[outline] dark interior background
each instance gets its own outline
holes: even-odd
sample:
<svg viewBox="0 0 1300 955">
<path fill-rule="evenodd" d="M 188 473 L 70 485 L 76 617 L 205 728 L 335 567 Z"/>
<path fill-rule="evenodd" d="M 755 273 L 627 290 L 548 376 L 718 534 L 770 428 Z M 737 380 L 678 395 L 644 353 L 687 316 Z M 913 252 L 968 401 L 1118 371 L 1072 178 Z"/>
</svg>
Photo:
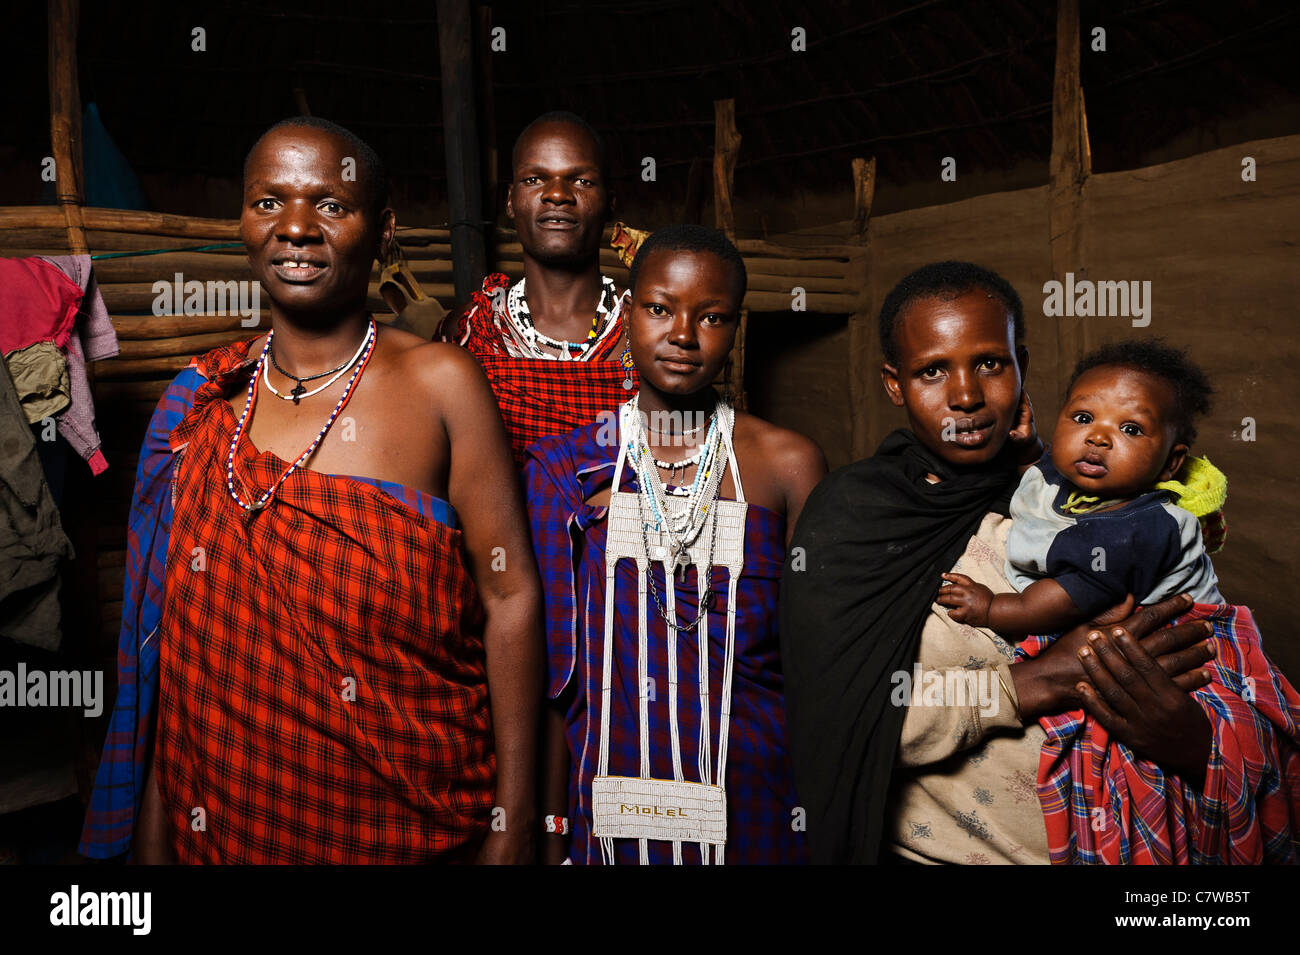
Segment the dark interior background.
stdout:
<svg viewBox="0 0 1300 955">
<path fill-rule="evenodd" d="M 878 0 L 723 0 L 628 0 L 587 3 L 489 3 L 491 26 L 505 29 L 505 50 L 482 58 L 479 139 L 495 153 L 496 182 L 507 179 L 510 146 L 521 127 L 544 109 L 573 109 L 606 133 L 616 160 L 623 211 L 629 220 L 657 225 L 684 217 L 692 163 L 706 164 L 713 153 L 713 100 L 733 96 L 743 141 L 736 172 L 737 228 L 745 235 L 787 232 L 846 217 L 851 187 L 848 162 L 857 155 L 879 157 L 876 214 L 1048 182 L 1056 4 L 1034 0 L 882 2 Z M 437 27 L 431 3 L 394 0 L 370 15 L 353 3 L 322 0 L 301 11 L 254 2 L 172 3 L 83 3 L 79 62 L 82 102 L 97 104 L 104 124 L 139 176 L 152 209 L 223 218 L 234 214 L 242 157 L 267 125 L 300 111 L 294 90 L 301 90 L 310 111 L 352 128 L 386 157 L 402 221 L 426 226 L 447 220 Z M 1106 30 L 1106 51 L 1082 53 L 1094 173 L 1151 165 L 1236 142 L 1287 134 L 1300 128 L 1300 84 L 1291 55 L 1300 39 L 1300 8 L 1288 0 L 1249 0 L 1231 4 L 1177 0 L 1082 0 L 1081 25 L 1086 42 L 1096 26 Z M 38 164 L 49 148 L 44 4 L 12 8 L 0 44 L 6 106 L 0 118 L 0 205 L 41 202 Z M 943 156 L 957 158 L 958 181 L 940 183 L 937 170 Z M 791 53 L 791 30 L 806 29 L 807 52 Z M 657 181 L 641 181 L 641 160 L 655 158 Z M 206 29 L 206 52 L 190 49 L 194 27 Z M 499 187 L 484 208 L 500 213 Z"/>
<path fill-rule="evenodd" d="M 505 50 L 476 56 L 485 217 L 501 225 L 511 144 L 524 125 L 544 110 L 570 108 L 600 128 L 611 146 L 622 219 L 643 230 L 693 218 L 711 225 L 714 100 L 734 97 L 742 143 L 734 179 L 737 234 L 786 242 L 844 241 L 853 211 L 852 158 L 877 158 L 870 289 L 876 303 L 900 275 L 933 257 L 967 256 L 1006 272 L 1029 302 L 1051 270 L 1046 217 L 1057 5 L 1049 0 L 790 0 L 619 0 L 599 4 L 538 0 L 475 4 L 477 50 L 490 50 L 492 28 L 505 30 Z M 81 103 L 95 104 L 105 127 L 139 178 L 148 209 L 222 219 L 237 215 L 243 157 L 266 126 L 306 109 L 351 128 L 385 157 L 400 224 L 437 227 L 448 221 L 438 35 L 433 3 L 398 0 L 371 6 L 320 0 L 301 10 L 254 2 L 177 3 L 147 0 L 126 4 L 82 0 L 78 55 Z M 1293 462 L 1285 411 L 1300 400 L 1295 364 L 1295 214 L 1300 197 L 1300 157 L 1277 163 L 1257 192 L 1186 210 L 1172 193 L 1216 177 L 1240 188 L 1236 154 L 1211 175 L 1180 173 L 1143 191 L 1143 183 L 1096 180 L 1091 262 L 1115 278 L 1156 275 L 1175 337 L 1218 371 L 1223 411 L 1201 431 L 1236 485 L 1229 503 L 1231 537 L 1220 568 L 1227 595 L 1250 593 L 1269 648 L 1294 679 L 1300 676 L 1300 642 L 1291 637 L 1285 592 L 1294 556 Z M 1300 5 L 1291 0 L 1081 0 L 1081 65 L 1094 175 L 1142 170 L 1236 145 L 1300 134 Z M 847 315 L 752 314 L 746 349 L 746 388 L 755 412 L 817 438 L 834 466 L 848 461 L 846 394 Z M 0 207 L 54 202 L 40 164 L 50 154 L 46 4 L 10 4 L 0 36 Z M 27 861 L 70 859 L 82 805 L 75 799 L 0 819 L 0 849 L 19 844 Z M 124 513 L 131 471 L 95 480 L 70 468 L 66 495 L 95 509 L 115 486 L 114 508 Z M 70 641 L 67 654 L 112 671 L 114 640 L 101 634 Z M 1233 426 L 1245 414 L 1264 416 L 1259 447 L 1242 445 Z M 86 764 L 93 769 L 105 727 L 78 721 Z M 140 425 L 100 418 L 102 432 L 138 449 Z M 956 182 L 938 176 L 944 156 L 957 160 Z M 806 30 L 806 52 L 791 51 L 793 29 Z M 206 30 L 206 51 L 190 48 L 195 27 Z M 1034 394 L 1045 410 L 1057 400 L 1050 386 Z M 646 156 L 655 159 L 655 181 L 640 178 Z M 1105 30 L 1106 51 L 1092 50 L 1093 30 Z M 1136 214 L 1126 203 L 1159 197 Z"/>
</svg>

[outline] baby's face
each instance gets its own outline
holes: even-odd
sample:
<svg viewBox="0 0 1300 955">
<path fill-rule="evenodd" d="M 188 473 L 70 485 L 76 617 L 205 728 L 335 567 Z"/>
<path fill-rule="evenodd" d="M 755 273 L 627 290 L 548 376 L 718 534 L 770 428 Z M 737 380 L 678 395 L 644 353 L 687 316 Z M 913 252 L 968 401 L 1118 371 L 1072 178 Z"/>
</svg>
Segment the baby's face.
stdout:
<svg viewBox="0 0 1300 955">
<path fill-rule="evenodd" d="M 1125 366 L 1101 366 L 1088 371 L 1074 383 L 1059 416 L 1052 440 L 1052 462 L 1064 477 L 1086 493 L 1107 498 L 1129 497 L 1149 489 L 1156 481 L 1167 480 L 1180 464 L 1187 445 L 1176 444 L 1175 391 L 1166 381 Z"/>
</svg>

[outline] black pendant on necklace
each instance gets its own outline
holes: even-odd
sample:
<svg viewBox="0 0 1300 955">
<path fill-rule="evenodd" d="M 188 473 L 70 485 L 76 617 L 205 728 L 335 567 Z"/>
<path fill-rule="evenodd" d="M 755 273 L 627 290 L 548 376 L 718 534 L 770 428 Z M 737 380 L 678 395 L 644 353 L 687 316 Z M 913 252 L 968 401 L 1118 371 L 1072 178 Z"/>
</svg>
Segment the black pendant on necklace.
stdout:
<svg viewBox="0 0 1300 955">
<path fill-rule="evenodd" d="M 301 380 L 296 380 L 296 384 L 290 393 L 294 404 L 298 405 L 300 401 L 300 396 L 305 393 L 306 389 Z"/>
</svg>

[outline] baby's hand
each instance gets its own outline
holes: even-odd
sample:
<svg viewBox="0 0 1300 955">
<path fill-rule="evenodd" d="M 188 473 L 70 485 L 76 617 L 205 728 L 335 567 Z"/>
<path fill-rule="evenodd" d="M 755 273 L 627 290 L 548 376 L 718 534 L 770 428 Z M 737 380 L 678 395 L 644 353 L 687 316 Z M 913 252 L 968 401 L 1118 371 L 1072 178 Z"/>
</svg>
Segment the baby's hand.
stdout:
<svg viewBox="0 0 1300 955">
<path fill-rule="evenodd" d="M 941 576 L 946 583 L 941 588 L 936 599 L 939 604 L 948 608 L 950 618 L 958 622 L 980 627 L 989 627 L 989 613 L 994 594 L 988 587 L 975 582 L 964 574 L 946 573 Z"/>
</svg>

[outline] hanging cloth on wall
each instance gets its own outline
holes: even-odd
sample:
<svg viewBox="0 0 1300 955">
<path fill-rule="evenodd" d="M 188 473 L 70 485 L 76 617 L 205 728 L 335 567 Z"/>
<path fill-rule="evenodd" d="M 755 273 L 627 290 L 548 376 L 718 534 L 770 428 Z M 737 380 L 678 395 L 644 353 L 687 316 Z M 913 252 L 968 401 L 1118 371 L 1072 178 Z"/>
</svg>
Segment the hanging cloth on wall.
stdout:
<svg viewBox="0 0 1300 955">
<path fill-rule="evenodd" d="M 7 370 L 0 363 L 0 511 L 4 511 L 0 521 L 0 636 L 47 650 L 57 650 L 62 639 L 59 599 L 59 563 L 74 556 L 72 545 L 62 528 L 58 511 L 45 480 L 34 437 Z"/>
<path fill-rule="evenodd" d="M 86 363 L 118 355 L 119 349 L 112 323 L 97 286 L 89 255 L 0 258 L 0 346 L 21 401 L 39 404 L 57 397 L 62 403 L 62 410 L 53 413 L 47 403 L 43 417 L 55 413 L 58 432 L 86 461 L 96 476 L 108 467 L 100 446 Z M 47 343 L 57 349 L 64 362 L 52 361 L 47 348 L 31 353 L 23 350 L 40 343 Z"/>
</svg>

